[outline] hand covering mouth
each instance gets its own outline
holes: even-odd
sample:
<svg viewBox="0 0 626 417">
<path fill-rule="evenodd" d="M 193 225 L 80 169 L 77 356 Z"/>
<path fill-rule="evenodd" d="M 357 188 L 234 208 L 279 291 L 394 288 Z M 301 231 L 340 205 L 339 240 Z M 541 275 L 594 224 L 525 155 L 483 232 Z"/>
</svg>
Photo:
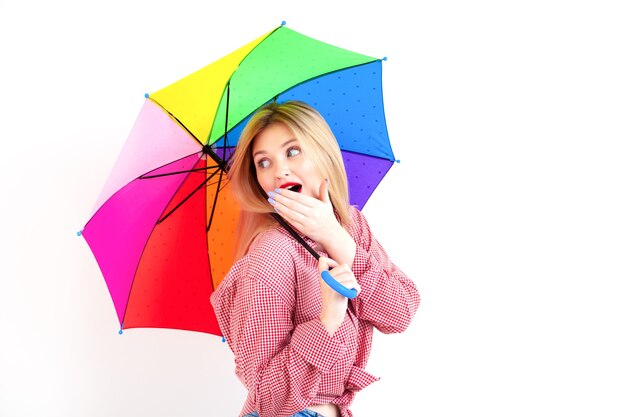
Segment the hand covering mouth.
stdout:
<svg viewBox="0 0 626 417">
<path fill-rule="evenodd" d="M 302 185 L 294 182 L 287 182 L 289 183 L 285 183 L 280 186 L 281 189 L 288 189 L 288 190 L 300 193 L 302 189 Z"/>
</svg>

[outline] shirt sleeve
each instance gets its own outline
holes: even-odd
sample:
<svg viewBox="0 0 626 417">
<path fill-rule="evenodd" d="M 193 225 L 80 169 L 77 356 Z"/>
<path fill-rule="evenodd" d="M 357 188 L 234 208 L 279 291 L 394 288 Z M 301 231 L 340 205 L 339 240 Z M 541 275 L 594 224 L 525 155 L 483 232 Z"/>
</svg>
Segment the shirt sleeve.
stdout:
<svg viewBox="0 0 626 417">
<path fill-rule="evenodd" d="M 274 417 L 289 416 L 308 407 L 318 391 L 322 375 L 330 371 L 334 364 L 346 352 L 346 346 L 339 340 L 330 336 L 319 319 L 316 319 L 294 326 L 290 304 L 282 294 L 257 275 L 259 274 L 277 274 L 271 278 L 277 282 L 288 282 L 294 278 L 288 275 L 293 273 L 293 267 L 287 271 L 280 267 L 263 269 L 251 265 L 246 274 L 238 279 L 229 329 L 225 332 L 235 356 L 236 372 L 246 387 L 256 406 L 260 417 Z"/>
<path fill-rule="evenodd" d="M 366 219 L 360 211 L 355 208 L 356 214 L 354 218 L 356 230 L 356 236 L 355 240 L 357 247 L 353 265 L 353 272 L 361 288 L 359 295 L 351 301 L 353 305 L 355 313 L 359 319 L 368 321 L 383 333 L 398 333 L 406 330 L 415 314 L 420 302 L 420 295 L 414 283 L 395 265 L 391 261 L 383 248 L 372 234 Z"/>
</svg>

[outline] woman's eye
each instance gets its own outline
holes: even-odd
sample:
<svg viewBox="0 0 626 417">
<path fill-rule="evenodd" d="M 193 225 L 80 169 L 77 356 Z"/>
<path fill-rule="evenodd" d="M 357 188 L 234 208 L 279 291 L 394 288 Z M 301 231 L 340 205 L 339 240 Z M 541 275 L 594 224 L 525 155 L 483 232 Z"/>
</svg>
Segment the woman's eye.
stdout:
<svg viewBox="0 0 626 417">
<path fill-rule="evenodd" d="M 287 155 L 290 157 L 296 156 L 301 153 L 300 148 L 296 147 L 292 147 L 287 150 Z"/>
<path fill-rule="evenodd" d="M 266 159 L 262 159 L 257 162 L 257 166 L 260 168 L 265 168 L 269 167 L 269 161 Z"/>
</svg>

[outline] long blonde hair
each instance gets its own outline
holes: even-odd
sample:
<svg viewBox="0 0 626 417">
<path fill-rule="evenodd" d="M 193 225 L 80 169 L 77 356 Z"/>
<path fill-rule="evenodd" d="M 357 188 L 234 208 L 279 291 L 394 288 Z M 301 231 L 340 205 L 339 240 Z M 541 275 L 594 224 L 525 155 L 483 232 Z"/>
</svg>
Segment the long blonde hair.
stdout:
<svg viewBox="0 0 626 417">
<path fill-rule="evenodd" d="M 302 101 L 291 100 L 280 104 L 273 101 L 259 109 L 251 118 L 241 134 L 227 173 L 233 192 L 240 206 L 241 210 L 235 243 L 235 260 L 244 256 L 255 237 L 261 232 L 275 225 L 277 221 L 270 216 L 273 211 L 257 180 L 256 169 L 252 156 L 253 141 L 259 133 L 272 124 L 281 123 L 291 129 L 300 144 L 304 156 L 316 166 L 323 178 L 328 178 L 329 195 L 337 218 L 344 227 L 350 223 L 349 208 L 349 196 L 346 172 L 338 143 L 330 128 L 320 113 Z"/>
</svg>

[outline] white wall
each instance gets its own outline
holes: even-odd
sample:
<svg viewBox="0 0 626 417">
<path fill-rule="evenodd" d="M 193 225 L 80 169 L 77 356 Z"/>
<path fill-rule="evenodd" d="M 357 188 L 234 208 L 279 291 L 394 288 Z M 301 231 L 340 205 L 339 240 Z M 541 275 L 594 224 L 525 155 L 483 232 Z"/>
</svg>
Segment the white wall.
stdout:
<svg viewBox="0 0 626 417">
<path fill-rule="evenodd" d="M 233 372 L 232 355 L 218 337 L 188 332 L 139 328 L 117 335 L 118 325 L 105 283 L 85 241 L 75 235 L 82 228 L 148 92 L 152 92 L 213 61 L 280 24 L 329 43 L 376 56 L 389 56 L 384 68 L 387 121 L 396 156 L 403 161 L 390 172 L 364 210 L 376 234 L 396 262 L 415 280 L 424 300 L 410 329 L 401 335 L 376 335 L 369 370 L 383 378 L 360 393 L 352 406 L 356 417 L 387 415 L 444 416 L 616 416 L 625 414 L 626 368 L 624 333 L 626 275 L 625 116 L 626 105 L 625 14 L 618 1 L 445 1 L 413 3 L 408 11 L 399 2 L 329 1 L 307 2 L 113 1 L 103 2 L 2 0 L 0 8 L 0 416 L 236 416 L 245 395 Z"/>
</svg>

